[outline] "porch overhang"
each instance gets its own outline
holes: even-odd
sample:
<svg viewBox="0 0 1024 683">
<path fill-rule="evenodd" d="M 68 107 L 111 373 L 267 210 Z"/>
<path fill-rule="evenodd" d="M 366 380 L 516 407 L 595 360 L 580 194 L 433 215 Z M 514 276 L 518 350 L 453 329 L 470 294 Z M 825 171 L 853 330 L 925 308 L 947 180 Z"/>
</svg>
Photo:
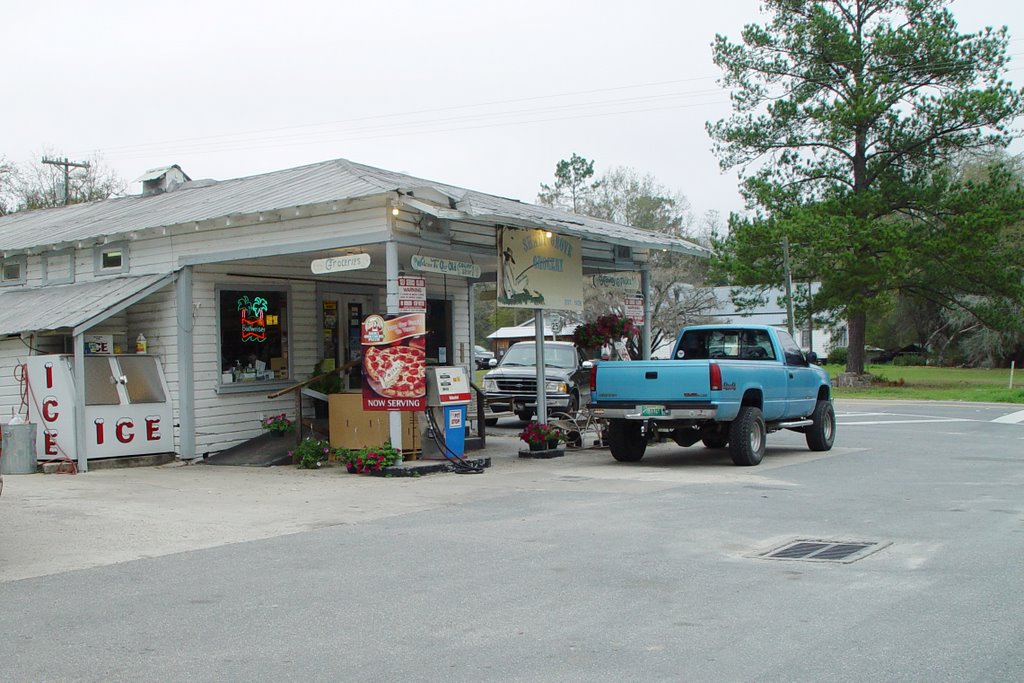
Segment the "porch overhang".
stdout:
<svg viewBox="0 0 1024 683">
<path fill-rule="evenodd" d="M 81 334 L 174 281 L 176 273 L 161 273 L 148 275 L 110 278 L 88 282 L 21 289 L 0 290 L 0 335 L 11 335 L 52 331 L 71 328 L 73 335 Z"/>
</svg>

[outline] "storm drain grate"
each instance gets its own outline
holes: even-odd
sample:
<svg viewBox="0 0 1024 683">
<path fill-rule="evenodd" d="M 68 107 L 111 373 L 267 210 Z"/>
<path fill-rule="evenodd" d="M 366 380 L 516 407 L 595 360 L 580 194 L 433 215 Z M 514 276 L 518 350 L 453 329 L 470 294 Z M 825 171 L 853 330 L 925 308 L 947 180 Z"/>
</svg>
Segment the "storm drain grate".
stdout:
<svg viewBox="0 0 1024 683">
<path fill-rule="evenodd" d="M 813 540 L 802 539 L 788 543 L 780 547 L 756 556 L 765 559 L 794 560 L 851 563 L 881 549 L 886 545 L 878 542 L 848 542 Z"/>
</svg>

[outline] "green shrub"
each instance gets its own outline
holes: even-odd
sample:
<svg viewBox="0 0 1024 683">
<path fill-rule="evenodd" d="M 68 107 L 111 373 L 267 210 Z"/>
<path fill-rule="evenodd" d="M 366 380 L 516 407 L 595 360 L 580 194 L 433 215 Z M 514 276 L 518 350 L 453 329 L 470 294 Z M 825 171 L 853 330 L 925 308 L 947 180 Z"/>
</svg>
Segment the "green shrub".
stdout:
<svg viewBox="0 0 1024 683">
<path fill-rule="evenodd" d="M 306 438 L 298 444 L 294 450 L 290 453 L 294 459 L 298 459 L 298 467 L 308 469 L 315 469 L 321 466 L 321 462 L 327 458 L 331 450 L 329 442 L 324 440 L 318 440 L 311 438 Z"/>
<path fill-rule="evenodd" d="M 897 355 L 892 362 L 894 366 L 923 366 L 927 365 L 927 359 L 923 356 L 915 354 L 907 354 L 905 355 Z"/>
<path fill-rule="evenodd" d="M 847 347 L 836 347 L 829 351 L 827 358 L 827 363 L 833 365 L 841 365 L 845 366 L 847 362 L 848 352 Z"/>
</svg>

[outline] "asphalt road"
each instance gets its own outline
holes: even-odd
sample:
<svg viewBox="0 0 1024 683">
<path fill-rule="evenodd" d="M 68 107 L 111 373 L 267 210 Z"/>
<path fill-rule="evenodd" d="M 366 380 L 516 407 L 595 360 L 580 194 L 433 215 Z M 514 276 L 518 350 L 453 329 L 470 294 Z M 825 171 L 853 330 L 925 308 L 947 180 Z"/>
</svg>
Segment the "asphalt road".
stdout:
<svg viewBox="0 0 1024 683">
<path fill-rule="evenodd" d="M 183 466 L 8 477 L 0 504 L 0 681 L 865 681 L 1024 681 L 1024 406 L 894 402 L 839 401 L 837 446 L 826 454 L 807 451 L 801 434 L 769 434 L 767 456 L 758 468 L 735 468 L 724 452 L 656 444 L 639 464 L 615 463 L 605 450 L 585 449 L 551 461 L 518 459 L 517 420 L 505 420 L 488 446 L 495 465 L 484 474 L 385 480 L 321 471 Z M 853 562 L 764 559 L 764 553 L 800 539 L 874 544 L 872 552 Z"/>
</svg>

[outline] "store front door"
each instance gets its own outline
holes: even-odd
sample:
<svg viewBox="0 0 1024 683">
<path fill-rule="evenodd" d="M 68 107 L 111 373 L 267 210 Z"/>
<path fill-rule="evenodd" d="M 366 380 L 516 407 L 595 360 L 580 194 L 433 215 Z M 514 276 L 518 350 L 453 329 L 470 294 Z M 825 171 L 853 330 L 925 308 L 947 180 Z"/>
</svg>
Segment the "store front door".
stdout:
<svg viewBox="0 0 1024 683">
<path fill-rule="evenodd" d="M 341 366 L 351 361 L 359 359 L 361 354 L 360 335 L 361 320 L 373 310 L 370 296 L 363 294 L 356 294 L 340 292 L 324 292 L 320 299 L 319 322 L 321 333 L 321 349 L 320 358 L 326 361 L 325 365 Z M 359 368 L 355 368 L 352 372 L 340 375 L 342 391 L 361 389 L 361 376 Z"/>
</svg>

